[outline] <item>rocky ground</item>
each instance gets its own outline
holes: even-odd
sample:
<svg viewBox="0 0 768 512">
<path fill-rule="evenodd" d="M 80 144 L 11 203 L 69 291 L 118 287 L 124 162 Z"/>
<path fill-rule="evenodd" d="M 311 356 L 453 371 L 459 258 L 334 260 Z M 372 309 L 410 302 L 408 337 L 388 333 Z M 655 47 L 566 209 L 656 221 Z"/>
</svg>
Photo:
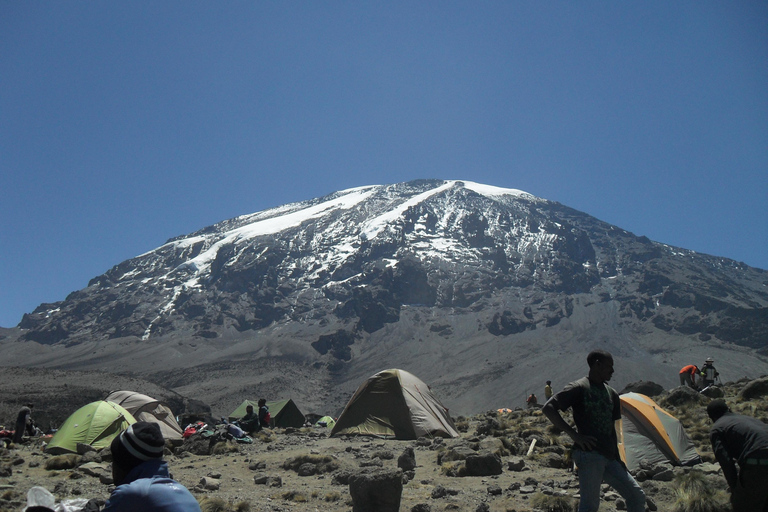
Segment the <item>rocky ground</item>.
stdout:
<svg viewBox="0 0 768 512">
<path fill-rule="evenodd" d="M 207 510 L 280 511 L 352 510 L 351 482 L 369 475 L 391 475 L 401 471 L 402 491 L 399 511 L 502 511 L 565 510 L 555 498 L 577 496 L 577 479 L 568 460 L 569 438 L 554 431 L 539 410 L 517 410 L 507 414 L 493 412 L 455 419 L 462 436 L 456 439 L 389 440 L 366 437 L 329 438 L 325 428 L 279 429 L 255 436 L 253 444 L 223 442 L 213 443 L 193 438 L 178 446 L 169 446 L 166 457 L 174 477 L 191 490 Z M 0 453 L 0 512 L 22 510 L 28 489 L 39 485 L 51 491 L 59 502 L 93 499 L 102 505 L 112 489 L 108 453 L 89 453 L 63 461 L 44 452 L 41 439 L 31 439 L 21 445 L 10 445 Z M 704 410 L 709 398 L 680 387 L 657 395 L 657 402 L 681 419 L 705 462 L 690 469 L 665 465 L 647 468 L 637 476 L 650 499 L 649 510 L 676 511 L 676 491 L 684 474 L 699 472 L 709 488 L 725 490 L 725 482 L 712 456 L 707 440 L 708 424 Z M 765 397 L 768 392 L 768 378 L 727 384 L 722 389 L 733 410 L 766 419 L 768 412 Z M 624 510 L 623 501 L 605 485 L 601 511 Z M 534 438 L 537 444 L 529 456 L 528 451 Z"/>
</svg>

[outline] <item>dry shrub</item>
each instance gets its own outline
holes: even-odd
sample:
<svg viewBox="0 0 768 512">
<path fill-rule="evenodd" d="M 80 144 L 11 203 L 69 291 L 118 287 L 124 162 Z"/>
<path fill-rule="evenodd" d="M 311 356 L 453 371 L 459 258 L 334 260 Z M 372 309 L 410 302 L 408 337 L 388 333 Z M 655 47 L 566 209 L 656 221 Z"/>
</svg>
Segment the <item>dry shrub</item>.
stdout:
<svg viewBox="0 0 768 512">
<path fill-rule="evenodd" d="M 270 432 L 267 432 L 263 430 L 256 433 L 251 437 L 255 441 L 260 441 L 266 443 L 272 442 L 274 440 Z"/>
<path fill-rule="evenodd" d="M 452 462 L 447 462 L 442 464 L 440 470 L 443 475 L 451 477 L 461 477 L 466 476 L 466 465 L 464 461 L 456 461 Z"/>
<path fill-rule="evenodd" d="M 247 502 L 242 502 L 233 505 L 221 498 L 205 496 L 199 501 L 201 512 L 250 512 L 250 504 Z"/>
<path fill-rule="evenodd" d="M 302 455 L 286 461 L 283 465 L 283 469 L 289 469 L 294 471 L 298 471 L 302 464 L 310 463 L 315 465 L 317 474 L 329 473 L 339 468 L 339 465 L 333 456 L 323 455 L 307 454 L 309 455 Z"/>
<path fill-rule="evenodd" d="M 284 500 L 299 503 L 304 503 L 308 501 L 308 498 L 303 494 L 297 491 L 285 491 L 281 496 Z"/>
<path fill-rule="evenodd" d="M 9 490 L 5 490 L 1 495 L 0 493 L 0 500 L 10 501 L 10 500 L 14 499 L 15 494 L 16 494 L 14 490 L 12 489 L 7 489 Z"/>
<path fill-rule="evenodd" d="M 329 502 L 335 502 L 340 500 L 341 499 L 341 495 L 338 491 L 333 491 L 328 493 L 324 496 L 324 501 Z"/>
<path fill-rule="evenodd" d="M 565 496 L 552 496 L 541 493 L 536 493 L 532 498 L 531 503 L 534 508 L 548 512 L 575 512 L 578 501 L 573 498 Z"/>
<path fill-rule="evenodd" d="M 692 471 L 687 474 L 681 475 L 676 478 L 674 482 L 676 486 L 675 492 L 676 498 L 673 510 L 675 512 L 729 512 L 731 509 L 727 493 L 722 490 L 715 489 L 707 479 L 705 475 L 699 471 Z"/>
<path fill-rule="evenodd" d="M 214 445 L 211 451 L 212 455 L 222 455 L 230 453 L 239 453 L 239 448 L 235 443 L 231 443 L 226 441 L 220 441 Z"/>
<path fill-rule="evenodd" d="M 65 454 L 63 455 L 55 456 L 49 459 L 45 463 L 45 470 L 55 470 L 72 469 L 76 467 L 82 457 L 76 454 Z"/>
</svg>

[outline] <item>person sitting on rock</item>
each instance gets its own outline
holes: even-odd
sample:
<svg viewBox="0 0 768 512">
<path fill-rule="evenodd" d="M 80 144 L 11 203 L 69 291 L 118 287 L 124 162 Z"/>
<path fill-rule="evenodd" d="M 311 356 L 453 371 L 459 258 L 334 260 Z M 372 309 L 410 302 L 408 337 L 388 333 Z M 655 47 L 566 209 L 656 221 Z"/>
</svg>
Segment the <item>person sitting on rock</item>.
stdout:
<svg viewBox="0 0 768 512">
<path fill-rule="evenodd" d="M 527 405 L 529 408 L 536 407 L 538 403 L 537 398 L 535 394 L 530 394 L 526 401 Z"/>
<path fill-rule="evenodd" d="M 244 432 L 249 433 L 258 432 L 261 428 L 258 416 L 255 412 L 253 406 L 249 404 L 246 408 L 246 414 L 241 419 L 237 421 L 237 424 Z"/>
<path fill-rule="evenodd" d="M 115 487 L 101 512 L 202 512 L 199 504 L 187 488 L 170 478 L 167 463 L 162 459 L 165 443 L 158 423 L 136 422 L 130 426 L 112 441 L 110 449 L 112 454 L 112 473 Z"/>
</svg>

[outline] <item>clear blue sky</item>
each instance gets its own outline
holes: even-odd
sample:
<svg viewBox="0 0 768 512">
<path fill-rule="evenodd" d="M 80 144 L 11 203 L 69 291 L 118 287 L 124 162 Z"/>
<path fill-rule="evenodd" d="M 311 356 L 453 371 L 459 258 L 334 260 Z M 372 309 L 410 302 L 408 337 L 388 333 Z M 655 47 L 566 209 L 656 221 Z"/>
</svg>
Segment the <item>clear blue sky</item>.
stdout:
<svg viewBox="0 0 768 512">
<path fill-rule="evenodd" d="M 421 178 L 463 179 L 522 190 L 567 205 L 654 240 L 768 268 L 768 5 L 767 1 L 433 2 L 163 2 L 0 1 L 0 326 L 11 326 L 42 302 L 56 302 L 119 262 L 159 246 L 168 239 L 235 216 L 360 185 L 392 183 Z"/>
</svg>

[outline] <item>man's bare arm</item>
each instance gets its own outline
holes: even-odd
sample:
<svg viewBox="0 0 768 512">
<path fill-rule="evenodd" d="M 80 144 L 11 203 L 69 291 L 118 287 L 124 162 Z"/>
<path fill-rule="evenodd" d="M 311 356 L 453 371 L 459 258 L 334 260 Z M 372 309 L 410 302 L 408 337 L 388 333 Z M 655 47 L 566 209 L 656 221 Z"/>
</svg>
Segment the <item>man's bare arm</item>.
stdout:
<svg viewBox="0 0 768 512">
<path fill-rule="evenodd" d="M 586 450 L 591 450 L 596 444 L 596 440 L 594 437 L 590 436 L 581 435 L 563 419 L 559 411 L 553 405 L 551 400 L 546 403 L 542 409 L 542 413 L 546 416 L 555 427 L 565 432 L 579 448 Z"/>
</svg>

